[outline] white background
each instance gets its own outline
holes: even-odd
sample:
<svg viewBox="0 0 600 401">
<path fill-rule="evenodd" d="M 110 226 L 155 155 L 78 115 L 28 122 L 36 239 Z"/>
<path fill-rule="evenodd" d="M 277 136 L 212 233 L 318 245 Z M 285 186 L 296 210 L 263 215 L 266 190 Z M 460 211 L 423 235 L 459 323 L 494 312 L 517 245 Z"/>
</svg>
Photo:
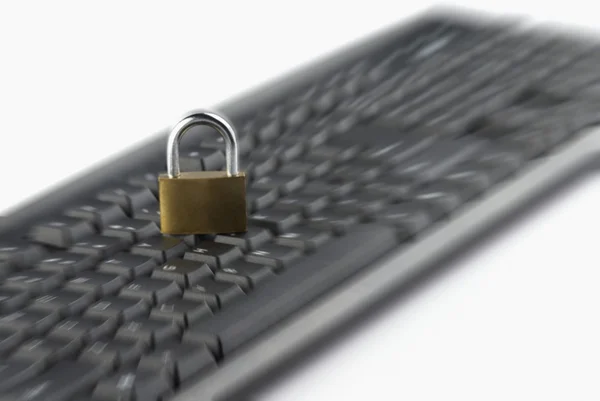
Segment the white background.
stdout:
<svg viewBox="0 0 600 401">
<path fill-rule="evenodd" d="M 2 173 L 1 213 L 54 184 L 146 139 L 148 135 L 170 124 L 187 110 L 213 105 L 347 43 L 436 4 L 382 0 L 330 2 L 294 1 L 129 2 L 117 1 L 90 2 L 38 1 L 0 2 L 0 169 Z M 380 322 L 339 344 L 340 348 L 270 396 L 269 400 L 363 400 L 377 395 L 380 399 L 434 400 L 443 399 L 598 399 L 600 392 L 595 384 L 600 353 L 597 308 L 598 263 L 593 234 L 599 215 L 597 182 L 556 208 L 476 254 L 444 280 L 433 284 Z M 459 2 L 455 4 L 493 12 L 503 12 L 588 27 L 598 26 L 597 13 L 591 1 L 548 2 L 524 1 Z"/>
</svg>

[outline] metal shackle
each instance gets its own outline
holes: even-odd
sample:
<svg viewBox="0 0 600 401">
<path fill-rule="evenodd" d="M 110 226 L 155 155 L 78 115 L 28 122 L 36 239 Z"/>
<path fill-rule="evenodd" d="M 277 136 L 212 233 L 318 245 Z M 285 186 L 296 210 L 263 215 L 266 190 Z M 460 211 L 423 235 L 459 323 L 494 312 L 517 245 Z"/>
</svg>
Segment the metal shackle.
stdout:
<svg viewBox="0 0 600 401">
<path fill-rule="evenodd" d="M 232 125 L 222 117 L 212 112 L 206 111 L 200 111 L 185 117 L 176 124 L 168 136 L 166 159 L 167 157 L 167 174 L 169 178 L 176 178 L 180 176 L 180 161 L 179 148 L 180 142 L 184 134 L 191 128 L 198 125 L 205 125 L 213 128 L 223 137 L 225 145 L 226 167 L 226 171 L 229 176 L 238 176 L 238 146 L 236 134 Z"/>
</svg>

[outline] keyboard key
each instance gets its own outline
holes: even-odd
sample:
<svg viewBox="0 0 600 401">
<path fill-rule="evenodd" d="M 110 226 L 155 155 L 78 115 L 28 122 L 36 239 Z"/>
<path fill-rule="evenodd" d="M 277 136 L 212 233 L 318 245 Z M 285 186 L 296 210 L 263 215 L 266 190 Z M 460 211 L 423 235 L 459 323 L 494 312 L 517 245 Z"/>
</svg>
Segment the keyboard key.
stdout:
<svg viewBox="0 0 600 401">
<path fill-rule="evenodd" d="M 220 170 L 225 164 L 224 145 L 220 149 L 215 149 L 197 148 L 187 151 L 181 153 L 180 160 L 180 166 L 183 171 L 211 171 Z"/>
<path fill-rule="evenodd" d="M 339 213 L 351 215 L 371 215 L 383 209 L 388 203 L 385 198 L 382 198 L 379 194 L 366 191 L 358 191 L 350 194 L 346 197 L 337 201 L 330 206 Z"/>
<path fill-rule="evenodd" d="M 326 207 L 329 203 L 329 198 L 324 195 L 314 195 L 292 194 L 281 199 L 274 205 L 274 209 L 289 212 L 298 212 L 307 215 L 315 214 Z"/>
<path fill-rule="evenodd" d="M 233 304 L 229 307 L 191 327 L 184 335 L 184 341 L 205 344 L 219 355 L 228 355 L 236 349 L 331 288 L 340 282 L 358 271 L 380 255 L 397 248 L 395 232 L 382 226 L 366 224 L 357 227 L 345 236 L 330 242 L 296 264 L 284 273 L 271 279 L 270 284 L 258 288 L 248 295 L 244 302 Z"/>
<path fill-rule="evenodd" d="M 4 281 L 4 287 L 11 289 L 26 291 L 33 294 L 38 294 L 46 292 L 58 287 L 63 282 L 64 278 L 63 274 L 34 269 L 32 270 L 18 272 L 8 275 Z"/>
<path fill-rule="evenodd" d="M 263 126 L 256 134 L 259 141 L 259 143 L 269 143 L 280 135 L 283 131 L 283 122 L 279 117 L 274 119 L 269 119 L 270 121 Z"/>
<path fill-rule="evenodd" d="M 266 176 L 259 178 L 252 183 L 252 189 L 265 191 L 276 190 L 282 195 L 288 194 L 297 190 L 305 184 L 306 180 L 305 176 L 301 175 L 295 176 L 286 176 L 277 174 L 275 175 Z"/>
<path fill-rule="evenodd" d="M 245 171 L 249 180 L 254 180 L 269 174 L 273 172 L 277 167 L 277 160 L 275 156 L 271 154 L 256 154 L 252 153 L 249 158 L 240 160 L 240 166 L 242 166 L 243 171 Z"/>
<path fill-rule="evenodd" d="M 393 226 L 398 230 L 397 234 L 400 240 L 404 240 L 416 235 L 431 225 L 434 220 L 431 214 L 424 205 L 420 205 L 413 203 L 403 203 L 391 205 L 377 215 L 377 220 L 382 223 L 388 224 Z"/>
<path fill-rule="evenodd" d="M 132 217 L 137 220 L 142 220 L 152 222 L 159 226 L 161 222 L 160 213 L 160 208 L 158 203 L 152 203 L 144 207 L 137 209 L 133 211 Z"/>
<path fill-rule="evenodd" d="M 109 317 L 95 316 L 84 316 L 80 317 L 71 317 L 57 323 L 48 334 L 51 338 L 74 340 L 81 342 L 89 342 L 98 340 L 98 339 L 107 337 L 113 334 L 117 325 L 117 320 Z"/>
<path fill-rule="evenodd" d="M 246 257 L 246 260 L 251 263 L 262 265 L 270 266 L 277 269 L 285 267 L 295 260 L 301 257 L 302 251 L 296 248 L 280 245 L 274 243 L 270 243 L 262 246 L 258 249 L 250 252 Z"/>
<path fill-rule="evenodd" d="M 308 225 L 314 228 L 325 231 L 332 231 L 337 234 L 342 234 L 349 230 L 353 225 L 358 224 L 360 218 L 356 215 L 350 215 L 339 212 L 334 208 L 329 207 L 309 217 L 307 220 Z"/>
<path fill-rule="evenodd" d="M 597 114 L 598 106 L 597 104 L 587 103 L 578 103 L 572 104 L 566 104 L 561 106 L 557 112 L 559 121 L 563 120 L 566 126 L 565 132 L 556 131 L 552 136 L 558 139 L 562 137 L 565 137 L 571 133 L 577 133 L 584 129 L 598 125 L 600 121 Z M 598 86 L 596 82 L 595 89 L 595 98 L 597 98 L 598 92 Z"/>
<path fill-rule="evenodd" d="M 517 171 L 525 164 L 525 153 L 516 148 L 499 147 L 495 146 L 491 149 L 485 149 L 477 155 L 473 162 L 477 165 L 483 167 L 492 178 L 495 183 L 503 179 Z"/>
<path fill-rule="evenodd" d="M 322 127 L 326 127 L 331 130 L 331 135 L 338 135 L 343 134 L 353 127 L 357 125 L 360 120 L 360 116 L 356 115 L 352 113 L 348 114 L 348 113 L 342 110 L 333 110 L 329 115 L 321 117 L 321 120 L 317 120 L 317 125 Z"/>
<path fill-rule="evenodd" d="M 29 235 L 34 242 L 59 248 L 67 248 L 76 242 L 82 240 L 86 237 L 95 233 L 95 228 L 91 223 L 85 220 L 64 216 L 60 216 L 34 226 Z"/>
<path fill-rule="evenodd" d="M 347 99 L 339 104 L 339 110 L 344 113 L 348 113 L 354 116 L 360 123 L 368 123 L 381 114 L 384 108 L 380 99 L 369 94 L 364 94 L 361 96 Z M 358 80 L 354 80 L 353 82 L 361 82 L 359 77 Z"/>
<path fill-rule="evenodd" d="M 343 147 L 333 146 L 328 144 L 326 145 L 317 147 L 311 150 L 311 154 L 310 156 L 312 160 L 329 160 L 335 163 L 340 163 L 347 162 L 353 160 L 357 156 L 360 151 L 362 147 L 358 145 L 354 144 L 344 144 Z"/>
<path fill-rule="evenodd" d="M 93 392 L 93 400 L 98 401 L 160 401 L 163 395 L 171 394 L 173 384 L 170 378 L 163 374 L 145 370 L 125 369 L 106 379 L 102 379 L 95 388 Z"/>
<path fill-rule="evenodd" d="M 539 129 L 535 129 L 531 127 L 517 128 L 504 126 L 497 123 L 495 124 L 489 124 L 482 127 L 473 133 L 475 136 L 500 142 L 503 145 L 509 147 L 515 147 L 525 154 L 528 159 L 532 159 L 537 157 L 544 153 L 552 147 L 551 143 L 547 139 L 544 131 Z"/>
<path fill-rule="evenodd" d="M 170 259 L 164 264 L 155 268 L 150 277 L 162 280 L 167 280 L 175 282 L 182 288 L 190 286 L 196 283 L 204 277 L 210 277 L 214 274 L 206 263 L 191 260 L 175 258 L 177 259 Z"/>
<path fill-rule="evenodd" d="M 138 317 L 147 315 L 149 312 L 149 303 L 141 299 L 134 299 L 112 296 L 104 297 L 89 308 L 85 313 L 86 316 L 103 318 L 106 319 L 113 319 L 119 321 L 129 321 Z"/>
<path fill-rule="evenodd" d="M 474 162 L 457 166 L 441 179 L 441 182 L 446 182 L 459 188 L 465 200 L 467 200 L 479 195 L 493 185 L 491 176 L 481 167 L 474 165 Z"/>
<path fill-rule="evenodd" d="M 246 251 L 254 249 L 267 242 L 272 238 L 272 234 L 267 230 L 253 225 L 249 225 L 246 232 L 242 233 L 222 234 L 217 235 L 214 240 L 215 242 L 232 245 Z"/>
<path fill-rule="evenodd" d="M 140 277 L 125 286 L 120 293 L 120 297 L 130 299 L 143 300 L 151 304 L 164 303 L 170 299 L 175 298 L 181 295 L 181 288 L 174 282 L 152 278 Z"/>
<path fill-rule="evenodd" d="M 127 217 L 124 212 L 117 204 L 113 203 L 92 200 L 68 209 L 64 215 L 89 221 L 100 231 L 104 229 L 107 225 Z"/>
<path fill-rule="evenodd" d="M 217 270 L 215 274 L 215 280 L 218 282 L 224 282 L 236 284 L 245 291 L 247 291 L 257 285 L 259 285 L 264 281 L 274 276 L 272 268 L 267 265 L 263 265 L 254 263 L 250 263 L 247 261 L 237 261 L 222 269 Z M 277 263 L 282 266 L 284 262 L 280 260 L 271 259 L 270 263 Z"/>
<path fill-rule="evenodd" d="M 107 365 L 111 368 L 117 366 L 130 365 L 138 361 L 142 354 L 148 347 L 144 342 L 137 339 L 131 339 L 116 338 L 108 340 L 98 340 L 85 347 L 80 354 L 79 359 L 97 365 Z"/>
<path fill-rule="evenodd" d="M 282 176 L 291 176 L 289 177 L 305 176 L 310 179 L 313 179 L 322 177 L 332 169 L 334 163 L 330 160 L 319 160 L 313 161 L 309 158 L 292 161 L 284 164 L 278 171 L 278 174 Z"/>
<path fill-rule="evenodd" d="M 255 212 L 266 208 L 270 206 L 277 200 L 279 196 L 279 192 L 275 189 L 269 190 L 264 190 L 256 189 L 249 187 L 246 193 L 246 197 L 247 207 L 250 212 Z"/>
<path fill-rule="evenodd" d="M 424 152 L 398 165 L 393 172 L 397 176 L 421 182 L 431 181 L 440 177 L 446 173 L 456 165 L 468 159 L 478 152 L 484 146 L 484 142 L 472 140 L 454 140 L 450 141 L 440 141 Z"/>
<path fill-rule="evenodd" d="M 219 135 L 215 133 L 217 135 L 213 135 L 204 139 L 200 143 L 200 148 L 209 149 L 223 151 L 225 147 L 223 138 Z M 238 150 L 240 155 L 244 155 L 251 151 L 255 146 L 255 142 L 254 138 L 250 135 L 238 135 Z"/>
<path fill-rule="evenodd" d="M 464 201 L 461 195 L 460 191 L 457 187 L 447 183 L 434 183 L 422 189 L 415 191 L 414 197 L 414 201 L 421 202 L 426 205 L 434 216 L 434 218 L 442 217 L 452 212 L 461 205 Z"/>
<path fill-rule="evenodd" d="M 81 272 L 78 276 L 67 281 L 66 285 L 66 289 L 76 292 L 93 294 L 95 296 L 103 296 L 116 293 L 124 286 L 127 280 L 124 276 L 112 273 L 108 273 L 95 271 L 89 272 Z"/>
<path fill-rule="evenodd" d="M 189 300 L 197 302 L 204 302 L 215 310 L 225 306 L 236 300 L 238 300 L 245 294 L 241 287 L 235 283 L 225 282 L 220 282 L 216 281 L 212 278 L 203 278 L 194 285 L 184 291 L 183 298 Z"/>
<path fill-rule="evenodd" d="M 155 319 L 152 317 L 145 319 L 135 319 L 126 323 L 117 330 L 115 338 L 122 340 L 138 340 L 149 346 L 157 345 L 167 341 L 177 339 L 180 335 L 181 329 L 175 320 L 167 320 Z"/>
<path fill-rule="evenodd" d="M 125 240 L 118 238 L 97 235 L 88 237 L 83 241 L 76 242 L 70 250 L 72 252 L 85 254 L 100 258 L 107 258 L 127 248 L 129 244 Z"/>
<path fill-rule="evenodd" d="M 340 165 L 332 170 L 328 178 L 330 182 L 335 183 L 346 183 L 344 182 L 361 183 L 370 182 L 376 180 L 381 175 L 383 170 L 380 165 L 370 164 L 366 162 L 358 162 L 354 161 L 350 164 Z"/>
<path fill-rule="evenodd" d="M 104 190 L 97 195 L 97 198 L 102 201 L 114 203 L 120 206 L 127 214 L 131 216 L 134 210 L 140 209 L 149 205 L 156 203 L 156 199 L 152 192 L 148 188 L 131 186 L 131 185 L 124 184 L 116 187 L 109 188 Z"/>
<path fill-rule="evenodd" d="M 0 278 L 4 278 L 7 275 L 17 269 L 12 266 L 11 266 L 6 262 L 0 262 Z"/>
<path fill-rule="evenodd" d="M 44 337 L 46 338 L 37 337 L 27 341 L 18 347 L 10 356 L 11 359 L 31 361 L 40 361 L 46 365 L 62 360 L 71 358 L 79 351 L 81 343 L 70 339 L 54 338 Z"/>
<path fill-rule="evenodd" d="M 1 286 L 0 287 L 0 313 L 4 314 L 12 312 L 18 309 L 27 303 L 29 299 L 29 293 L 26 291 L 18 289 L 13 289 Z"/>
<path fill-rule="evenodd" d="M 206 370 L 211 369 L 216 367 L 216 362 L 214 357 L 206 345 L 198 344 L 170 342 L 160 345 L 150 353 L 143 356 L 139 363 L 139 369 L 158 372 L 164 369 L 171 376 L 175 378 L 177 384 L 178 384 Z"/>
<path fill-rule="evenodd" d="M 0 241 L 0 263 L 5 263 L 12 267 L 27 267 L 37 262 L 44 256 L 45 252 L 41 246 L 37 245 L 33 245 L 25 241 Z"/>
<path fill-rule="evenodd" d="M 60 361 L 53 368 L 10 389 L 7 393 L 3 394 L 3 400 L 10 401 L 64 401 L 86 390 L 91 390 L 97 382 L 104 374 L 106 369 L 88 363 L 68 361 Z"/>
<path fill-rule="evenodd" d="M 199 241 L 197 245 L 188 252 L 186 252 L 184 258 L 188 260 L 192 260 L 198 262 L 206 263 L 214 269 L 218 267 L 222 267 L 227 265 L 243 256 L 241 249 L 233 245 L 210 241 Z"/>
<path fill-rule="evenodd" d="M 275 243 L 284 246 L 298 248 L 307 251 L 313 251 L 324 244 L 332 238 L 331 232 L 319 230 L 306 226 L 297 226 L 290 231 L 282 234 L 275 238 Z"/>
<path fill-rule="evenodd" d="M 30 306 L 32 310 L 39 310 L 54 311 L 58 313 L 62 316 L 69 316 L 77 314 L 81 312 L 89 306 L 95 299 L 94 293 L 79 293 L 62 289 L 45 293 L 33 299 L 31 306 Z"/>
<path fill-rule="evenodd" d="M 4 325 L 6 326 L 0 327 L 0 354 L 6 354 L 17 347 L 26 337 L 26 333 L 23 331 L 16 328 L 12 328 L 8 325 Z M 0 378 L 0 390 L 2 387 L 2 379 Z M 0 368 L 0 377 L 2 376 L 2 372 Z"/>
<path fill-rule="evenodd" d="M 139 242 L 150 237 L 160 235 L 160 230 L 158 226 L 155 222 L 147 220 L 129 219 L 125 220 L 119 220 L 112 224 L 108 224 L 102 233 L 103 236 L 120 238 L 129 243 Z"/>
<path fill-rule="evenodd" d="M 263 210 L 248 217 L 249 224 L 250 224 L 265 228 L 275 233 L 285 232 L 302 220 L 302 217 L 300 213 L 289 212 L 272 209 Z"/>
<path fill-rule="evenodd" d="M 312 104 L 314 112 L 319 115 L 324 115 L 333 110 L 338 103 L 339 99 L 337 92 L 333 90 L 328 91 L 324 92 L 315 99 Z"/>
<path fill-rule="evenodd" d="M 324 144 L 330 138 L 330 129 L 326 129 L 325 124 L 320 124 L 317 122 L 310 122 L 301 127 L 296 130 L 286 132 L 285 134 L 276 140 L 277 144 L 282 144 L 302 142 L 305 148 L 305 153 L 299 157 L 302 158 L 310 154 L 311 150 Z M 289 161 L 281 168 L 296 162 L 296 160 Z"/>
<path fill-rule="evenodd" d="M 331 183 L 323 181 L 312 181 L 302 188 L 297 195 L 301 194 L 311 196 L 327 196 L 332 199 L 338 199 L 342 198 L 355 189 L 356 184 L 351 182 L 341 183 Z"/>
<path fill-rule="evenodd" d="M 180 327 L 185 327 L 207 316 L 212 315 L 212 311 L 208 304 L 202 301 L 199 302 L 188 299 L 174 299 L 162 304 L 157 305 L 154 309 L 151 310 L 150 317 L 158 320 L 175 321 Z"/>
<path fill-rule="evenodd" d="M 156 196 L 158 196 L 158 174 L 149 172 L 144 174 L 133 176 L 128 180 L 128 184 L 132 186 L 137 187 L 147 188 Z"/>
<path fill-rule="evenodd" d="M 39 375 L 44 370 L 44 364 L 42 361 L 22 360 L 0 360 L 0 391 L 3 395 L 6 390 L 15 387 L 15 386 L 32 379 Z"/>
<path fill-rule="evenodd" d="M 131 253 L 133 254 L 151 257 L 160 263 L 164 263 L 168 259 L 180 257 L 185 253 L 188 247 L 184 241 L 177 238 L 161 236 L 156 236 L 154 237 L 150 237 L 135 245 L 131 249 Z"/>
<path fill-rule="evenodd" d="M 43 311 L 27 308 L 9 314 L 0 316 L 0 329 L 8 329 L 21 330 L 33 335 L 38 335 L 43 333 L 59 321 L 60 315 L 56 312 L 47 310 Z"/>
<path fill-rule="evenodd" d="M 130 279 L 141 276 L 149 275 L 157 265 L 157 263 L 153 258 L 122 252 L 124 253 L 118 253 L 100 263 L 98 267 L 98 271 L 103 273 L 114 274 Z"/>
<path fill-rule="evenodd" d="M 97 258 L 93 256 L 63 251 L 59 251 L 48 255 L 37 264 L 37 270 L 51 272 L 60 274 L 65 277 L 71 277 L 80 272 L 92 269 L 95 265 L 97 261 Z"/>
<path fill-rule="evenodd" d="M 398 164 L 424 151 L 433 145 L 437 138 L 435 135 L 419 132 L 403 135 L 397 134 L 387 140 L 375 144 L 367 142 L 368 148 L 361 153 L 360 157 L 365 160 L 370 161 L 384 161 L 391 164 Z"/>
<path fill-rule="evenodd" d="M 383 176 L 385 177 L 380 177 L 374 182 L 365 183 L 361 189 L 366 192 L 390 201 L 396 201 L 408 199 L 416 186 L 408 180 L 392 176 Z"/>
<path fill-rule="evenodd" d="M 282 165 L 300 156 L 304 150 L 304 146 L 300 141 L 295 143 L 289 143 L 277 145 L 273 143 L 263 145 L 257 148 L 252 151 L 251 157 L 255 157 L 255 156 L 267 158 L 271 156 L 275 156 L 280 164 Z"/>
<path fill-rule="evenodd" d="M 298 103 L 292 107 L 288 105 L 288 111 L 286 116 L 284 120 L 285 125 L 288 130 L 292 130 L 296 129 L 304 124 L 309 118 L 311 114 L 311 107 L 304 103 Z"/>
</svg>

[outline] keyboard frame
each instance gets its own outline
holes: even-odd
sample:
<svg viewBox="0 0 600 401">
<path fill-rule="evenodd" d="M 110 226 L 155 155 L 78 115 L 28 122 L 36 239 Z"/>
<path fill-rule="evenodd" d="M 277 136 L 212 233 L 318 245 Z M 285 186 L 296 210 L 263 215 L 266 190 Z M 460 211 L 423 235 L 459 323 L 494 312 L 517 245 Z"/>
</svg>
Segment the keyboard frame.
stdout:
<svg viewBox="0 0 600 401">
<path fill-rule="evenodd" d="M 552 154 L 529 163 L 516 177 L 496 186 L 481 197 L 466 204 L 449 219 L 432 226 L 415 241 L 403 244 L 397 250 L 382 258 L 317 300 L 261 335 L 226 358 L 218 369 L 208 373 L 201 379 L 182 388 L 172 399 L 176 401 L 208 400 L 223 401 L 248 397 L 255 391 L 281 377 L 300 362 L 305 361 L 333 338 L 366 321 L 378 309 L 409 294 L 417 285 L 428 281 L 452 260 L 484 241 L 560 189 L 565 189 L 600 168 L 600 127 L 587 130 L 555 149 Z M 265 105 L 290 90 L 299 87 L 349 61 L 371 51 L 371 47 L 385 44 L 431 18 L 454 19 L 477 25 L 513 25 L 511 20 L 472 12 L 434 8 L 335 51 L 216 107 L 228 116 L 242 115 L 251 109 Z M 24 204 L 0 220 L 0 238 L 21 235 L 20 228 L 60 208 L 65 200 L 85 194 L 117 175 L 125 174 L 164 155 L 167 132 L 164 128 L 142 145 L 125 150 L 104 164 L 83 172 L 69 182 L 51 190 Z"/>
</svg>

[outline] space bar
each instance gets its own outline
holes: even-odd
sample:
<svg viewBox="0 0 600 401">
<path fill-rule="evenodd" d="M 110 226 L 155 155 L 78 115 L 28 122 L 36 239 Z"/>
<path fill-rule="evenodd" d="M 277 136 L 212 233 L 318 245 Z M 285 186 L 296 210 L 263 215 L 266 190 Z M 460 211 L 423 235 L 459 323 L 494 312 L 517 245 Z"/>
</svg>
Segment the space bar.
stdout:
<svg viewBox="0 0 600 401">
<path fill-rule="evenodd" d="M 397 246 L 394 231 L 388 227 L 368 224 L 358 226 L 344 236 L 331 241 L 290 267 L 282 274 L 264 284 L 239 303 L 223 310 L 212 317 L 190 328 L 186 335 L 188 340 L 205 342 L 222 357 L 227 355 L 276 323 L 299 309 L 343 280 L 367 265 L 378 257 Z"/>
</svg>

